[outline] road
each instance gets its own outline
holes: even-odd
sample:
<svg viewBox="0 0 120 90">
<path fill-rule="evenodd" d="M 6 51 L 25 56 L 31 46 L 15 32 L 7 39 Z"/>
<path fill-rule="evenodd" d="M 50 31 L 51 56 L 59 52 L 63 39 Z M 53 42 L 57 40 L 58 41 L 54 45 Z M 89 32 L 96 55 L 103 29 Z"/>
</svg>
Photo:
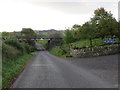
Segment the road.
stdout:
<svg viewBox="0 0 120 90">
<path fill-rule="evenodd" d="M 117 64 L 118 55 L 104 56 L 101 57 L 87 58 L 82 59 L 78 58 L 70 58 L 66 59 L 57 57 L 50 54 L 49 52 L 45 51 L 39 51 L 37 52 L 36 53 L 36 57 L 35 55 L 26 66 L 24 70 L 13 84 L 11 87 L 12 88 L 114 88 L 118 87 L 118 83 Z"/>
</svg>

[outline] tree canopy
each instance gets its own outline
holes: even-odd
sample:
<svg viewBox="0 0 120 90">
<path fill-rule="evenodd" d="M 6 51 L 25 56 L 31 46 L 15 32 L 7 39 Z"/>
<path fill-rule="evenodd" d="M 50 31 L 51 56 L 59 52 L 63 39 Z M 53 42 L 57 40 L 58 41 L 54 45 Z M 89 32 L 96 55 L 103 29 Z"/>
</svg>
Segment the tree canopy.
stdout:
<svg viewBox="0 0 120 90">
<path fill-rule="evenodd" d="M 27 43 L 34 46 L 35 44 L 34 40 L 32 40 L 36 38 L 36 33 L 30 28 L 23 28 L 21 32 L 22 38 L 26 39 Z"/>
<path fill-rule="evenodd" d="M 28 39 L 26 40 L 34 39 L 36 37 L 36 33 L 30 28 L 23 28 L 21 32 L 23 38 Z"/>
<path fill-rule="evenodd" d="M 113 32 L 117 29 L 115 29 L 117 26 L 117 21 L 116 20 L 111 13 L 112 12 L 108 12 L 103 8 L 99 8 L 94 11 L 94 16 L 95 17 L 91 18 L 91 22 L 96 24 L 96 29 L 97 27 L 96 31 L 97 29 L 97 34 L 98 36 L 103 38 L 107 36 L 111 36 L 111 37 L 116 34 Z"/>
<path fill-rule="evenodd" d="M 118 36 L 116 37 L 120 38 L 120 29 L 117 28 L 120 26 L 120 22 L 118 23 L 111 13 L 111 12 L 106 11 L 104 8 L 99 8 L 94 11 L 94 15 L 90 20 L 86 22 L 82 25 L 80 25 L 76 24 L 71 27 L 71 29 L 69 29 L 65 30 L 64 37 L 65 42 L 68 43 L 69 43 L 80 40 L 81 39 L 87 39 L 91 40 L 95 38 L 102 38 L 102 39 L 106 37 L 111 37 Z"/>
</svg>

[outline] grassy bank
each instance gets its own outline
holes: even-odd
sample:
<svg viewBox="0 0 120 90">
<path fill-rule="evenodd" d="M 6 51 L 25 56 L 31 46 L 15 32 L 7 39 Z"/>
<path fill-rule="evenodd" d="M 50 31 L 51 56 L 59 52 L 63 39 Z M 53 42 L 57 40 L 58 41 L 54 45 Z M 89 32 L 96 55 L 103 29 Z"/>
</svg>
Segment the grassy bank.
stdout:
<svg viewBox="0 0 120 90">
<path fill-rule="evenodd" d="M 15 76 L 16 78 L 18 74 L 19 76 L 19 74 L 23 69 L 26 64 L 30 59 L 33 55 L 31 54 L 26 54 L 24 55 L 19 57 L 13 60 L 8 60 L 4 61 L 3 59 L 2 66 L 2 87 L 4 88 L 8 87 L 15 78 Z"/>
<path fill-rule="evenodd" d="M 71 57 L 70 53 L 70 49 L 68 45 L 65 45 L 61 46 L 56 46 L 48 50 L 50 53 L 56 56 L 63 57 Z"/>
</svg>

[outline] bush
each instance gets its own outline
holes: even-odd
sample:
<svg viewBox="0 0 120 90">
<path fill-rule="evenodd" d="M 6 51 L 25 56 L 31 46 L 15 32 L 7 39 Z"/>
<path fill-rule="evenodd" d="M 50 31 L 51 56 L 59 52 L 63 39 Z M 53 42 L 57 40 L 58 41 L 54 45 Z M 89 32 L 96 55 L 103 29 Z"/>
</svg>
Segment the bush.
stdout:
<svg viewBox="0 0 120 90">
<path fill-rule="evenodd" d="M 23 42 L 19 42 L 18 40 L 12 39 L 8 39 L 4 41 L 5 43 L 9 45 L 14 47 L 20 51 L 21 51 L 21 54 L 28 53 L 29 53 L 35 50 L 35 48 L 27 43 Z"/>
<path fill-rule="evenodd" d="M 5 43 L 9 45 L 14 47 L 19 50 L 23 53 L 25 52 L 25 49 L 23 44 L 22 44 L 18 41 L 14 39 L 8 39 L 4 41 Z"/>
<path fill-rule="evenodd" d="M 57 56 L 60 56 L 64 54 L 63 50 L 61 49 L 59 48 L 61 47 L 57 47 L 57 46 L 53 48 L 50 50 L 51 53 Z"/>
<path fill-rule="evenodd" d="M 6 59 L 4 60 L 9 59 L 14 59 L 18 56 L 22 55 L 26 53 L 31 53 L 29 52 L 35 51 L 35 47 L 32 46 L 24 42 L 20 42 L 16 40 L 8 39 L 4 41 L 3 40 L 2 49 L 2 53 L 3 59 Z"/>
<path fill-rule="evenodd" d="M 33 40 L 27 40 L 27 43 L 32 46 L 35 46 L 35 41 Z"/>
<path fill-rule="evenodd" d="M 26 43 L 23 42 L 21 43 L 23 47 L 24 46 L 26 52 L 28 53 L 32 52 L 36 50 L 36 48 Z"/>
<path fill-rule="evenodd" d="M 64 38 L 65 43 L 71 43 L 75 41 L 75 38 L 73 36 L 73 31 L 68 29 L 66 31 L 65 29 L 64 35 L 65 33 Z"/>
<path fill-rule="evenodd" d="M 64 45 L 60 46 L 60 49 L 62 49 L 65 55 L 66 54 L 70 54 L 70 44 L 62 44 Z"/>
<path fill-rule="evenodd" d="M 3 60 L 6 59 L 13 59 L 21 54 L 21 52 L 17 50 L 17 49 L 12 46 L 8 45 L 4 43 L 2 45 L 2 56 Z"/>
<path fill-rule="evenodd" d="M 70 54 L 70 50 L 67 50 L 70 48 L 67 48 L 63 46 L 64 47 L 57 46 L 53 48 L 48 51 L 54 55 L 62 57 L 66 57 L 71 56 Z"/>
</svg>

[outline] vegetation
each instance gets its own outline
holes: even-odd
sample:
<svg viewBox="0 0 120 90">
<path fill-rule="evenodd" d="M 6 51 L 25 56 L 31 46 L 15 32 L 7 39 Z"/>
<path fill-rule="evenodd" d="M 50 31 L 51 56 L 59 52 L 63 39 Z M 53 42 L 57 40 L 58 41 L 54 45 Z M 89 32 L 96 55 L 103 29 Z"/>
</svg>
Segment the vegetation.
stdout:
<svg viewBox="0 0 120 90">
<path fill-rule="evenodd" d="M 25 53 L 29 53 L 33 51 L 34 51 L 34 47 L 33 47 L 28 44 L 24 42 L 20 42 L 14 39 L 7 39 L 3 41 L 2 46 L 2 56 L 3 60 L 12 59 L 13 59 L 21 55 L 24 55 Z"/>
<path fill-rule="evenodd" d="M 54 55 L 61 57 L 64 57 L 65 55 L 65 54 L 62 49 L 59 48 L 61 47 L 57 47 L 57 46 L 53 48 L 48 51 Z"/>
<path fill-rule="evenodd" d="M 70 52 L 70 47 L 69 49 L 68 45 L 63 45 L 65 46 L 56 46 L 50 49 L 49 50 L 50 53 L 56 56 L 63 57 L 71 57 Z M 66 46 L 67 46 L 67 47 L 66 48 Z"/>
<path fill-rule="evenodd" d="M 116 43 L 120 43 L 120 22 L 117 22 L 116 20 L 111 13 L 111 12 L 106 11 L 104 8 L 99 8 L 94 11 L 94 16 L 88 21 L 81 25 L 76 24 L 71 27 L 73 28 L 67 29 L 63 32 L 64 31 L 57 31 L 53 30 L 46 34 L 44 31 L 41 37 L 35 33 L 31 28 L 23 28 L 21 32 L 2 32 L 3 50 L 2 48 L 3 64 L 3 87 L 6 87 L 11 81 L 18 73 L 18 72 L 22 70 L 25 64 L 31 56 L 31 52 L 35 51 L 35 41 L 36 41 L 48 49 L 49 49 L 49 52 L 57 56 L 64 57 L 69 57 L 71 56 L 70 53 L 71 48 L 77 48 L 92 47 L 104 45 L 109 44 L 115 44 L 113 43 L 105 43 L 104 44 L 103 39 L 111 38 L 117 41 Z M 41 40 L 42 37 L 45 38 L 50 38 Z"/>
<path fill-rule="evenodd" d="M 21 32 L 21 37 L 26 40 L 26 42 L 30 45 L 35 46 L 35 41 L 34 40 L 36 37 L 36 33 L 30 28 L 23 28 Z"/>
<path fill-rule="evenodd" d="M 64 40 L 66 44 L 67 42 L 67 44 L 75 41 L 75 39 L 73 35 L 73 32 L 75 31 L 71 30 L 71 32 L 68 28 L 67 30 L 65 30 L 64 34 L 65 32 Z"/>
<path fill-rule="evenodd" d="M 31 56 L 31 54 L 29 54 L 32 50 L 33 49 L 32 46 L 28 45 L 28 44 L 23 42 L 19 42 L 16 40 L 4 40 L 2 46 L 3 46 L 2 49 L 2 76 L 3 74 L 2 80 L 3 88 L 4 88 L 11 83 L 11 79 L 12 81 L 13 79 L 23 68 L 25 64 L 29 59 Z"/>
<path fill-rule="evenodd" d="M 20 51 L 15 48 L 12 46 L 8 45 L 4 43 L 3 42 L 2 49 L 2 57 L 3 61 L 9 59 L 11 59 L 16 58 L 19 54 L 20 56 Z"/>
<path fill-rule="evenodd" d="M 35 29 L 35 31 L 37 34 L 37 39 L 41 39 L 42 38 L 46 39 L 50 37 L 48 36 L 52 33 L 56 32 L 56 30 L 52 29 L 48 30 L 36 31 Z"/>
<path fill-rule="evenodd" d="M 88 39 L 83 39 L 78 41 L 71 43 L 70 42 L 71 48 L 78 48 L 91 47 L 90 43 Z M 92 40 L 93 44 L 92 42 L 92 47 L 98 46 L 102 46 L 107 45 L 114 44 L 116 43 L 110 43 L 112 42 L 106 43 L 104 43 L 102 39 L 103 38 L 97 38 Z M 113 39 L 117 41 L 115 42 L 118 43 L 120 42 L 118 38 Z M 107 38 L 106 37 L 106 39 L 107 39 Z"/>
<path fill-rule="evenodd" d="M 43 40 L 39 39 L 36 39 L 37 43 L 41 44 L 42 46 L 46 47 L 46 45 L 48 41 L 48 39 L 41 39 Z"/>
<path fill-rule="evenodd" d="M 93 18 L 91 20 L 92 23 L 95 23 L 97 29 L 95 30 L 97 30 L 97 34 L 95 34 L 99 36 L 98 37 L 104 38 L 105 37 L 109 37 L 107 36 L 112 37 L 115 35 L 115 31 L 118 29 L 117 25 L 117 21 L 116 20 L 111 13 L 112 12 L 108 12 L 103 8 L 98 8 L 98 9 L 94 11 L 94 15 L 95 14 Z"/>
<path fill-rule="evenodd" d="M 54 47 L 49 51 L 51 52 L 55 55 L 60 56 L 65 56 L 65 54 L 69 52 L 70 53 L 69 51 L 71 48 L 79 48 L 90 47 L 99 46 L 103 45 L 110 44 L 120 43 L 120 29 L 118 29 L 120 25 L 120 22 L 117 22 L 116 20 L 111 13 L 111 12 L 106 11 L 104 8 L 99 8 L 94 11 L 94 16 L 90 19 L 91 20 L 86 22 L 82 25 L 78 25 L 78 24 L 73 25 L 71 29 L 67 29 L 64 31 L 64 35 L 63 38 L 64 42 L 61 47 L 61 45 L 60 45 L 56 47 Z M 104 44 L 103 39 L 109 39 L 107 38 L 111 38 L 117 41 L 114 43 L 105 43 Z M 66 49 L 64 48 L 69 48 L 69 50 L 64 50 Z M 63 46 L 66 45 L 66 47 Z"/>
<path fill-rule="evenodd" d="M 81 26 L 79 25 L 72 25 L 74 26 L 70 29 L 65 30 L 65 34 L 64 38 L 65 42 L 69 43 L 80 40 L 81 39 L 89 39 L 92 45 L 92 39 L 98 38 L 102 38 L 102 39 L 107 37 L 111 38 L 115 37 L 119 38 L 118 34 L 116 32 L 120 33 L 120 31 L 118 31 L 118 23 L 115 18 L 113 18 L 111 13 L 109 11 L 109 13 L 103 8 L 99 8 L 95 10 L 94 13 L 94 17 L 90 19 L 92 20 L 88 21 Z M 69 37 L 71 38 L 68 38 Z"/>
<path fill-rule="evenodd" d="M 21 72 L 28 61 L 28 59 L 29 61 L 32 55 L 30 54 L 24 54 L 24 55 L 17 58 L 11 59 L 10 61 L 10 59 L 6 61 L 4 60 L 3 59 L 2 66 L 3 64 L 2 71 L 2 87 L 5 88 L 10 84 L 13 82 L 10 82 L 14 79 L 16 79 L 14 78 L 18 76 L 17 75 Z"/>
<path fill-rule="evenodd" d="M 18 34 L 20 35 L 15 35 L 17 34 L 14 32 L 2 32 L 3 37 L 2 38 L 2 77 L 3 75 L 2 80 L 2 85 L 3 85 L 2 87 L 4 88 L 8 86 L 11 82 L 23 69 L 25 65 L 32 55 L 30 53 L 36 50 L 34 44 L 36 43 L 33 40 L 35 36 L 34 31 L 31 29 L 27 29 L 29 28 L 25 29 L 25 27 L 21 32 L 17 33 Z M 17 37 L 19 36 L 19 38 Z M 12 36 L 13 35 L 15 36 Z"/>
<path fill-rule="evenodd" d="M 62 31 L 55 31 L 50 33 L 49 34 L 48 36 L 50 39 L 61 38 L 63 37 L 63 35 Z"/>
</svg>

